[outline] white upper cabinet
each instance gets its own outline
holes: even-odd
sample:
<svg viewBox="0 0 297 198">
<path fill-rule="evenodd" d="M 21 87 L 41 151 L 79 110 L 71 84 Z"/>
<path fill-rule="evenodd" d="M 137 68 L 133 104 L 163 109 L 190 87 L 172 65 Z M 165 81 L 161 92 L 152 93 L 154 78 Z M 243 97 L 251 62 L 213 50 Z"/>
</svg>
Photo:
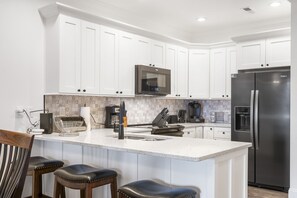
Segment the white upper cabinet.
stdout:
<svg viewBox="0 0 297 198">
<path fill-rule="evenodd" d="M 82 39 L 81 41 L 82 49 L 81 76 L 81 91 L 84 92 L 94 94 L 98 94 L 99 92 L 99 70 L 100 64 L 99 60 L 100 34 L 100 28 L 98 25 L 91 23 L 83 21 L 82 20 L 81 27 Z"/>
<path fill-rule="evenodd" d="M 224 48 L 220 48 L 218 49 L 212 49 L 210 52 L 210 97 L 216 99 L 225 98 L 226 76 L 226 49 Z"/>
<path fill-rule="evenodd" d="M 118 86 L 119 94 L 126 96 L 134 96 L 135 94 L 135 64 L 136 42 L 135 35 L 123 32 L 119 32 L 119 61 Z"/>
<path fill-rule="evenodd" d="M 81 91 L 80 83 L 81 75 L 80 71 L 81 67 L 81 22 L 80 20 L 62 15 L 58 18 L 60 19 L 60 44 L 59 49 L 60 53 L 59 58 L 60 56 L 59 62 L 60 66 L 59 71 L 60 69 L 59 82 L 60 82 L 59 89 L 60 92 L 71 93 L 76 93 Z"/>
<path fill-rule="evenodd" d="M 226 86 L 225 90 L 226 98 L 232 97 L 231 96 L 231 75 L 237 73 L 237 54 L 236 47 L 230 47 L 226 49 L 226 54 L 227 58 L 226 63 Z"/>
<path fill-rule="evenodd" d="M 177 73 L 176 71 L 177 67 L 177 53 L 178 47 L 176 46 L 171 45 L 167 45 L 166 48 L 166 69 L 170 69 L 171 71 L 171 94 L 167 96 L 171 97 L 175 97 L 177 95 L 176 90 L 177 92 L 177 84 L 176 86 L 177 77 L 176 79 Z"/>
<path fill-rule="evenodd" d="M 266 41 L 266 66 L 271 67 L 290 66 L 291 64 L 291 41 L 289 37 L 284 37 L 280 38 L 276 38 L 268 39 Z"/>
<path fill-rule="evenodd" d="M 118 75 L 118 34 L 117 30 L 110 28 L 102 26 L 101 25 L 101 30 L 100 41 L 101 45 L 100 52 L 100 94 L 107 95 L 115 94 L 119 91 L 117 90 L 118 84 L 118 78 L 117 73 Z"/>
<path fill-rule="evenodd" d="M 155 66 L 156 67 L 165 68 L 165 64 L 166 52 L 165 43 L 149 39 L 145 37 L 143 37 L 137 36 L 136 45 L 137 53 L 136 64 L 139 65 Z"/>
<path fill-rule="evenodd" d="M 188 95 L 188 49 L 179 47 L 177 51 L 177 60 L 176 79 L 176 96 L 179 97 L 186 98 Z"/>
<path fill-rule="evenodd" d="M 209 50 L 189 50 L 189 96 L 190 98 L 201 99 L 208 99 L 209 97 L 209 85 L 210 69 L 209 58 L 210 60 Z"/>
<path fill-rule="evenodd" d="M 275 38 L 253 41 L 239 43 L 237 47 L 238 57 L 238 70 L 251 69 L 265 68 L 270 67 L 275 67 L 290 66 L 290 58 L 291 54 L 290 43 L 290 37 L 282 37 L 280 38 Z"/>
<path fill-rule="evenodd" d="M 101 54 L 100 61 L 101 59 L 100 70 L 100 94 L 105 95 L 134 96 L 134 84 L 135 78 L 134 74 L 135 66 L 135 42 L 136 40 L 134 35 L 113 29 L 101 26 Z"/>
<path fill-rule="evenodd" d="M 212 49 L 210 55 L 210 98 L 215 99 L 230 99 L 231 95 L 231 74 L 237 72 L 236 69 L 236 48 L 234 47 L 227 47 L 229 48 L 224 48 Z"/>
</svg>

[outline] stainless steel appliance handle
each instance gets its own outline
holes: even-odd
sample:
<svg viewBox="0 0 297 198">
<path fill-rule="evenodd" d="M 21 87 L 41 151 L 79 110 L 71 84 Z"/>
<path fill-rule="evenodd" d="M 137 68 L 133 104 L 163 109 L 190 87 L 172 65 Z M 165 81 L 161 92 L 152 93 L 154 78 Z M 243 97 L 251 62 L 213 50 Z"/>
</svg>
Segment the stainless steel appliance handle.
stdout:
<svg viewBox="0 0 297 198">
<path fill-rule="evenodd" d="M 259 115 L 258 117 L 259 111 L 259 90 L 256 90 L 255 97 L 255 116 L 254 114 L 255 120 L 255 146 L 257 151 L 259 148 L 259 138 L 258 130 L 259 126 L 258 128 L 259 121 L 258 123 Z"/>
<path fill-rule="evenodd" d="M 251 91 L 250 106 L 250 134 L 252 145 L 252 149 L 256 148 L 255 147 L 254 138 L 254 97 L 255 91 L 253 90 Z"/>
</svg>

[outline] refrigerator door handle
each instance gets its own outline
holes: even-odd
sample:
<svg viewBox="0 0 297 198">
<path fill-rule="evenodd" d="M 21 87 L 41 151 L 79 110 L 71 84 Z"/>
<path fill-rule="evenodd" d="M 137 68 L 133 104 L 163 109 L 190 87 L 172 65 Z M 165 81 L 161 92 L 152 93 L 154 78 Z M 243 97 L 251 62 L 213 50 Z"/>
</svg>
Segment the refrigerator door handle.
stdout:
<svg viewBox="0 0 297 198">
<path fill-rule="evenodd" d="M 254 136 L 254 99 L 255 91 L 253 90 L 251 90 L 250 106 L 250 136 L 252 144 L 252 149 L 256 148 L 255 147 Z"/>
<path fill-rule="evenodd" d="M 256 90 L 255 95 L 255 109 L 254 116 L 255 120 L 254 118 L 255 126 L 255 147 L 257 151 L 259 148 L 259 140 L 258 127 L 259 129 L 258 124 L 259 124 L 258 120 L 259 122 L 258 118 L 259 120 L 258 114 L 259 116 L 259 90 Z"/>
</svg>

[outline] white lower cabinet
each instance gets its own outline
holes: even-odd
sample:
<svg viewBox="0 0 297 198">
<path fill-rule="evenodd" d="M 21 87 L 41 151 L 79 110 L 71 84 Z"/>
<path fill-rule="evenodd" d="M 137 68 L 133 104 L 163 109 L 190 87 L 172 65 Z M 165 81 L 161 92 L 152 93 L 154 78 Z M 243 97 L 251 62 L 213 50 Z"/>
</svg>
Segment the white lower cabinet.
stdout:
<svg viewBox="0 0 297 198">
<path fill-rule="evenodd" d="M 231 129 L 229 128 L 223 128 L 215 127 L 214 130 L 213 134 L 213 138 L 216 140 L 222 140 L 231 141 Z"/>
<path fill-rule="evenodd" d="M 203 130 L 203 138 L 206 139 L 213 139 L 214 138 L 214 134 L 213 127 L 204 127 Z"/>
<path fill-rule="evenodd" d="M 186 128 L 182 131 L 184 132 L 183 137 L 186 137 L 197 138 L 196 130 L 195 126 L 194 128 Z"/>
</svg>

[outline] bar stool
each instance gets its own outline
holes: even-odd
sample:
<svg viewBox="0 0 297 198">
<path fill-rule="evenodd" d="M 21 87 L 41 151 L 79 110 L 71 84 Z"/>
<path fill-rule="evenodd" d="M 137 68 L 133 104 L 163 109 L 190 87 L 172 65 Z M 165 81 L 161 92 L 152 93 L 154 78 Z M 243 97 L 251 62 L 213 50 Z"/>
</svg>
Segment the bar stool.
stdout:
<svg viewBox="0 0 297 198">
<path fill-rule="evenodd" d="M 52 172 L 61 167 L 65 164 L 64 163 L 63 161 L 55 160 L 48 159 L 40 156 L 33 156 L 35 157 L 30 157 L 29 161 L 29 165 L 27 173 L 27 176 L 32 176 L 32 198 L 43 197 L 49 197 L 47 196 L 42 194 L 42 175 L 45 174 Z"/>
<path fill-rule="evenodd" d="M 65 197 L 65 187 L 73 189 L 79 189 L 81 197 L 88 198 L 92 198 L 92 189 L 101 186 L 105 185 L 110 184 L 111 196 L 113 198 L 117 198 L 117 174 L 115 171 L 107 169 L 98 169 L 91 166 L 86 165 L 82 164 L 78 164 L 76 165 L 72 165 L 65 167 L 59 169 L 54 172 L 55 176 L 55 184 L 54 189 L 55 193 L 54 197 L 57 198 L 61 197 Z"/>
<path fill-rule="evenodd" d="M 195 198 L 196 194 L 195 190 L 184 188 L 172 188 L 168 186 L 149 180 L 140 180 L 142 181 L 138 181 L 127 184 L 123 186 L 118 189 L 119 194 L 119 198 L 171 198 Z"/>
</svg>

